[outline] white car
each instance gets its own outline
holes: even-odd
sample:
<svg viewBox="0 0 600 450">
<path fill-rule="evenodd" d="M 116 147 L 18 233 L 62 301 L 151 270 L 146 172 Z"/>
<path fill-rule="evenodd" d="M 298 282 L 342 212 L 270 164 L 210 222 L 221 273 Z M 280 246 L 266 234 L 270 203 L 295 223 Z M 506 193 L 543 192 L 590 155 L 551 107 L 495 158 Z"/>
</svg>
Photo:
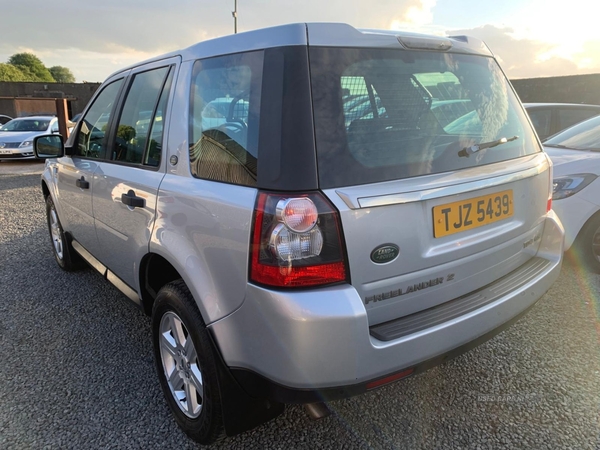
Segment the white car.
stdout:
<svg viewBox="0 0 600 450">
<path fill-rule="evenodd" d="M 0 126 L 0 160 L 29 159 L 34 159 L 35 155 L 33 149 L 33 140 L 36 136 L 59 132 L 58 118 L 51 116 L 30 116 L 12 119 L 5 124 Z"/>
<path fill-rule="evenodd" d="M 565 103 L 525 103 L 523 104 L 540 139 L 543 141 L 556 134 L 576 124 L 595 116 L 600 115 L 600 105 Z"/>
<path fill-rule="evenodd" d="M 600 115 L 575 125 L 555 135 L 544 143 L 545 150 L 554 163 L 553 207 L 565 227 L 565 251 L 573 247 L 575 255 L 593 271 L 600 272 L 600 178 Z"/>
</svg>

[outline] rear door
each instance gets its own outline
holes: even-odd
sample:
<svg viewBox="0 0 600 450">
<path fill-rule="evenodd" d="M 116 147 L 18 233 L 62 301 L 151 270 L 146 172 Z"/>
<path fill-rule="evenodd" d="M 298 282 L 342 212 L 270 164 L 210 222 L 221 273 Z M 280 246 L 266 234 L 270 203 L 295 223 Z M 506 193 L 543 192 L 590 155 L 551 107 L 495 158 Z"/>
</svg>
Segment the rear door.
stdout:
<svg viewBox="0 0 600 450">
<path fill-rule="evenodd" d="M 352 284 L 363 299 L 372 325 L 428 309 L 486 286 L 521 266 L 534 256 L 542 231 L 542 222 L 547 210 L 550 181 L 550 166 L 513 91 L 492 58 L 482 56 L 429 52 L 362 49 L 318 48 L 310 50 L 311 68 L 320 186 L 340 211 L 346 243 Z M 446 115 L 441 121 L 433 107 L 441 101 L 454 102 L 466 110 L 448 123 Z M 362 111 L 359 118 L 345 107 L 352 96 L 370 98 L 371 111 Z"/>
<path fill-rule="evenodd" d="M 112 124 L 109 143 L 105 160 L 99 163 L 94 176 L 93 209 L 98 240 L 101 244 L 97 256 L 117 277 L 136 290 L 138 286 L 138 263 L 148 250 L 148 244 L 156 213 L 156 195 L 164 174 L 163 144 L 165 135 L 170 92 L 179 58 L 173 58 L 133 70 L 128 78 L 125 96 Z"/>
</svg>

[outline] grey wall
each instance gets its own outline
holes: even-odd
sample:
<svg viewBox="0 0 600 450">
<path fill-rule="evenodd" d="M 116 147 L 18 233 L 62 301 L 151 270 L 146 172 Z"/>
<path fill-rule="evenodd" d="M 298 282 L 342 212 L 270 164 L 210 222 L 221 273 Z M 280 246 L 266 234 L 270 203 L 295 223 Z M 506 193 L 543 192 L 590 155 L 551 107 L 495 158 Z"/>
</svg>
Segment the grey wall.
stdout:
<svg viewBox="0 0 600 450">
<path fill-rule="evenodd" d="M 600 104 L 600 74 L 567 76 L 510 80 L 523 102 L 553 102 L 576 103 Z M 99 86 L 99 83 L 42 83 L 20 82 L 0 82 L 0 113 L 13 117 L 17 115 L 17 110 L 14 98 L 30 97 L 35 98 L 67 98 L 72 100 L 68 101 L 70 117 L 81 112 Z"/>
<path fill-rule="evenodd" d="M 81 112 L 91 98 L 94 93 L 100 85 L 99 83 L 48 83 L 26 82 L 0 82 L 0 114 L 4 114 L 13 117 L 17 116 L 17 109 L 14 99 L 31 98 L 67 98 L 71 116 Z M 44 113 L 49 111 L 39 111 Z"/>
<path fill-rule="evenodd" d="M 588 75 L 581 75 L 541 78 L 519 79 L 511 81 L 522 102 L 547 102 L 600 104 L 600 74 L 590 74 Z"/>
</svg>

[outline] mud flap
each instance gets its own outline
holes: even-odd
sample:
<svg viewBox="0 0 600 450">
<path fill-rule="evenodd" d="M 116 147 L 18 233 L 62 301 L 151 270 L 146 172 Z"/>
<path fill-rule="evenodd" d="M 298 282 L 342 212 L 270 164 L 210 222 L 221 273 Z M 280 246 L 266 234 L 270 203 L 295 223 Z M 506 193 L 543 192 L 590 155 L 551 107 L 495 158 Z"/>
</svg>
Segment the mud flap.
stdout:
<svg viewBox="0 0 600 450">
<path fill-rule="evenodd" d="M 211 332 L 211 337 L 217 358 L 218 381 L 219 385 L 223 416 L 223 422 L 227 436 L 232 436 L 247 431 L 271 420 L 280 415 L 284 410 L 284 404 L 250 396 L 237 382 L 232 375 L 223 360 Z"/>
</svg>

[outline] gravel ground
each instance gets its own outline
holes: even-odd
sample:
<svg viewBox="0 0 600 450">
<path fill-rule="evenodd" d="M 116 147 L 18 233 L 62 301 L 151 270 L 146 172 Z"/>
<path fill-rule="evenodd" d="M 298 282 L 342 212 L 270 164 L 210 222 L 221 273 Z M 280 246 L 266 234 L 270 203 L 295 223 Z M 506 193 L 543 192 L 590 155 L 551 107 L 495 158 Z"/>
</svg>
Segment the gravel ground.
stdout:
<svg viewBox="0 0 600 450">
<path fill-rule="evenodd" d="M 21 166 L 4 163 L 0 165 L 0 414 L 0 449 L 46 448 L 199 448 L 181 433 L 170 416 L 154 372 L 149 319 L 91 269 L 71 275 L 60 270 L 53 260 L 39 185 L 40 163 L 21 170 Z M 300 406 L 288 407 L 282 416 L 252 431 L 229 439 L 213 448 L 255 449 L 322 448 L 424 449 L 435 448 L 525 448 L 548 449 L 566 448 L 587 449 L 600 448 L 600 275 L 592 275 L 578 268 L 576 262 L 566 262 L 558 282 L 522 320 L 489 342 L 456 359 L 420 375 L 358 397 L 331 403 L 332 416 L 316 422 L 310 421 Z"/>
</svg>

